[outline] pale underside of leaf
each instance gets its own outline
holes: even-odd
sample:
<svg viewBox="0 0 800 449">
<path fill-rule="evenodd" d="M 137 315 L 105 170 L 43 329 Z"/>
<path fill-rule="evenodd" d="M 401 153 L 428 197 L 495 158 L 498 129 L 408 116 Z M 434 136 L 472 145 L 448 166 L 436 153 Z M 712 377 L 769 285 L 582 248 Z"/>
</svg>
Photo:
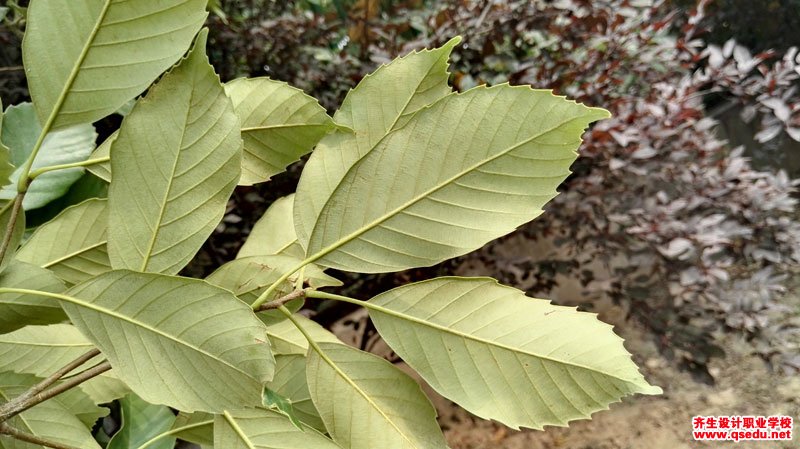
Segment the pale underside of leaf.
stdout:
<svg viewBox="0 0 800 449">
<path fill-rule="evenodd" d="M 341 344 L 319 343 L 323 356 L 315 351 L 309 351 L 306 373 L 311 397 L 333 439 L 344 448 L 353 449 L 389 448 L 442 449 L 447 447 L 444 438 L 436 421 L 436 411 L 417 383 L 386 360 Z"/>
<path fill-rule="evenodd" d="M 298 429 L 288 418 L 276 412 L 260 408 L 229 412 L 216 416 L 214 424 L 214 447 L 229 449 L 285 449 L 292 448 L 315 449 L 341 449 L 341 447 L 317 431 L 311 428 Z"/>
<path fill-rule="evenodd" d="M 221 412 L 224 408 L 259 405 L 263 385 L 273 377 L 274 362 L 266 336 L 265 326 L 255 316 L 250 308 L 227 291 L 198 280 L 126 271 L 109 272 L 76 286 L 60 299 L 63 307 L 76 327 L 103 352 L 120 378 L 145 400 L 154 404 L 163 404 L 186 411 Z"/>
<path fill-rule="evenodd" d="M 240 174 L 241 144 L 238 121 L 231 104 L 205 54 L 207 30 L 203 30 L 189 56 L 151 88 L 146 96 L 138 101 L 130 115 L 126 117 L 111 150 L 112 180 L 109 192 L 109 256 L 113 267 L 168 274 L 176 274 L 188 263 L 220 221 Z"/>
<path fill-rule="evenodd" d="M 284 254 L 296 257 L 302 260 L 306 254 L 298 241 L 295 229 L 293 211 L 294 193 L 276 200 L 271 204 L 262 217 L 257 221 L 244 244 L 237 254 L 237 258 L 242 258 L 250 256 L 256 256 L 278 254 Z"/>
<path fill-rule="evenodd" d="M 55 218 L 37 229 L 17 254 L 17 259 L 49 269 L 62 279 L 71 284 L 75 284 L 110 270 L 110 264 L 107 252 L 108 202 L 104 199 L 92 199 L 66 209 Z"/>
<path fill-rule="evenodd" d="M 214 415 L 200 412 L 190 414 L 181 412 L 177 417 L 172 430 L 174 435 L 183 440 L 203 446 L 209 446 L 213 445 L 213 431 Z"/>
<path fill-rule="evenodd" d="M 307 248 L 310 260 L 326 266 L 349 271 L 384 272 L 431 265 L 471 251 L 537 217 L 545 204 L 556 195 L 556 188 L 568 175 L 584 130 L 589 123 L 609 115 L 605 110 L 589 108 L 553 95 L 548 91 L 501 85 L 489 88 L 479 87 L 461 94 L 452 94 L 417 113 L 401 128 L 392 133 L 373 150 L 350 168 L 319 214 Z"/>
<path fill-rule="evenodd" d="M 33 2 L 27 12 L 27 26 L 22 48 L 28 84 L 41 123 L 45 123 L 52 114 L 56 114 L 53 129 L 81 123 L 91 123 L 113 112 L 147 88 L 161 73 L 172 65 L 188 48 L 192 38 L 205 21 L 205 0 L 52 0 Z"/>
<path fill-rule="evenodd" d="M 448 85 L 448 58 L 453 48 L 460 42 L 460 38 L 454 38 L 440 48 L 412 53 L 381 67 L 363 79 L 356 88 L 349 92 L 341 107 L 334 115 L 334 121 L 338 124 L 351 128 L 353 133 L 332 133 L 322 139 L 304 168 L 298 187 L 294 210 L 296 231 L 301 245 L 306 249 L 313 229 L 326 200 L 352 166 L 371 151 L 391 132 L 401 126 L 420 109 L 451 93 L 451 89 Z"/>
<path fill-rule="evenodd" d="M 92 154 L 90 159 L 96 159 L 110 157 L 110 150 L 113 143 L 118 136 L 120 130 L 115 130 L 104 142 L 98 146 Z M 93 164 L 87 168 L 91 173 L 107 182 L 111 182 L 111 162 L 102 162 L 104 163 Z"/>
<path fill-rule="evenodd" d="M 522 426 L 539 429 L 546 425 L 565 425 L 571 420 L 585 418 L 630 394 L 659 394 L 661 390 L 648 384 L 632 361 L 620 338 L 613 333 L 612 327 L 597 320 L 596 315 L 577 311 L 573 308 L 552 305 L 549 301 L 526 297 L 522 291 L 500 285 L 491 278 L 439 278 L 394 289 L 370 300 L 369 312 L 377 328 L 388 344 L 437 391 L 480 417 L 497 420 L 513 428 Z"/>
<path fill-rule="evenodd" d="M 53 400 L 43 402 L 9 420 L 8 424 L 17 429 L 30 434 L 60 443 L 83 449 L 100 449 L 87 427 L 59 401 Z M 7 372 L 0 374 L 0 403 L 9 401 L 24 392 L 33 385 L 42 379 L 30 375 Z M 0 448 L 7 449 L 33 449 L 40 446 L 29 445 L 13 439 L 5 435 L 0 435 Z"/>
<path fill-rule="evenodd" d="M 12 332 L 27 325 L 40 325 L 57 323 L 65 320 L 66 316 L 56 300 L 33 295 L 14 293 L 0 293 L 0 333 Z M 0 287 L 30 289 L 56 293 L 63 292 L 66 288 L 63 282 L 50 271 L 31 264 L 19 261 L 13 261 L 0 275 Z"/>
<path fill-rule="evenodd" d="M 95 348 L 74 326 L 67 324 L 53 324 L 46 326 L 28 326 L 0 336 L 0 371 L 11 371 L 31 374 L 44 378 L 86 353 Z M 78 387 L 98 404 L 110 402 L 125 395 L 129 390 L 114 374 L 112 369 L 82 384 Z M 101 355 L 86 363 L 92 365 L 104 360 Z M 55 298 L 49 301 L 56 302 Z"/>
<path fill-rule="evenodd" d="M 223 265 L 205 279 L 214 285 L 228 289 L 245 302 L 250 303 L 254 302 L 262 292 L 279 279 L 281 275 L 289 271 L 301 261 L 291 256 L 281 255 L 272 255 L 270 256 L 255 256 L 236 259 Z M 343 285 L 340 281 L 324 273 L 320 267 L 311 264 L 306 266 L 303 275 L 304 281 L 314 288 L 319 288 L 327 286 L 338 286 Z M 291 292 L 299 276 L 298 273 L 284 281 L 267 300 L 272 300 Z"/>
<path fill-rule="evenodd" d="M 306 363 L 306 356 L 298 354 L 278 354 L 276 358 L 276 371 L 273 380 L 267 384 L 267 387 L 290 400 L 296 417 L 304 423 L 322 432 L 326 431 L 324 424 L 312 402 L 305 375 Z"/>
<path fill-rule="evenodd" d="M 67 324 L 55 324 L 47 326 L 27 326 L 7 334 L 0 335 L 0 372 L 9 371 L 24 374 L 31 374 L 40 378 L 46 377 L 94 348 L 76 328 Z M 64 407 L 73 412 L 87 427 L 91 427 L 98 418 L 108 414 L 108 409 L 97 407 L 92 397 L 86 394 L 84 388 L 94 388 L 102 378 L 109 379 L 111 374 L 107 372 L 97 378 L 92 379 L 71 390 L 61 394 L 54 399 L 60 401 Z M 92 366 L 103 358 L 99 357 L 88 362 Z"/>
<path fill-rule="evenodd" d="M 266 78 L 241 78 L 227 83 L 225 89 L 241 122 L 244 147 L 240 185 L 250 185 L 269 180 L 273 175 L 283 172 L 288 165 L 297 161 L 311 150 L 324 135 L 335 127 L 332 120 L 314 98 L 287 84 Z"/>
<path fill-rule="evenodd" d="M 278 317 L 276 314 L 259 313 L 258 316 L 264 322 L 267 327 L 267 331 L 273 350 L 276 355 L 283 354 L 294 354 L 305 355 L 309 348 L 308 341 L 292 322 L 283 316 Z M 292 317 L 300 323 L 305 331 L 317 342 L 342 343 L 334 334 L 327 330 L 317 323 L 302 315 L 296 314 Z"/>
</svg>

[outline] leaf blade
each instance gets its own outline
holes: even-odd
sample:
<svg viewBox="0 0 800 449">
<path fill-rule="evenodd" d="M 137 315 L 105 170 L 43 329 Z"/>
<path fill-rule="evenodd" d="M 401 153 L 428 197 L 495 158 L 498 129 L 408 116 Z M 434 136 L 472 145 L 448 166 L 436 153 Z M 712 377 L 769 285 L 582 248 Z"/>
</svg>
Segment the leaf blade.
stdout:
<svg viewBox="0 0 800 449">
<path fill-rule="evenodd" d="M 77 205 L 67 208 L 52 220 L 39 227 L 18 252 L 17 259 L 49 269 L 69 284 L 77 284 L 89 278 L 103 273 L 111 269 L 107 248 L 108 212 L 108 201 L 104 199 L 91 199 Z"/>
<path fill-rule="evenodd" d="M 111 150 L 112 179 L 109 192 L 109 256 L 113 267 L 169 274 L 176 274 L 187 264 L 221 220 L 229 197 L 240 175 L 241 140 L 238 127 L 238 119 L 205 53 L 207 29 L 199 34 L 193 49 L 184 60 L 156 84 L 125 119 Z"/>
<path fill-rule="evenodd" d="M 301 259 L 306 255 L 303 249 L 299 244 L 295 230 L 293 210 L 295 194 L 291 194 L 274 201 L 268 208 L 263 215 L 255 224 L 246 241 L 237 254 L 237 258 L 284 253 Z"/>
<path fill-rule="evenodd" d="M 377 296 L 369 302 L 377 307 L 368 309 L 376 327 L 389 345 L 436 390 L 478 416 L 499 421 L 513 428 L 522 426 L 540 429 L 545 425 L 564 425 L 572 419 L 587 418 L 629 393 L 658 394 L 661 390 L 648 384 L 611 328 L 590 314 L 527 297 L 521 291 L 500 285 L 491 278 L 438 278 L 401 287 Z M 567 338 L 564 329 L 580 329 Z M 490 384 L 486 379 L 504 379 Z"/>
<path fill-rule="evenodd" d="M 4 122 L 3 138 L 6 145 L 11 149 L 12 161 L 16 167 L 11 176 L 11 184 L 5 185 L 0 192 L 0 199 L 11 199 L 17 195 L 17 183 L 21 174 L 23 165 L 33 151 L 37 138 L 43 130 L 31 103 L 22 103 L 8 108 Z M 31 168 L 36 169 L 56 165 L 80 162 L 88 159 L 94 149 L 96 134 L 94 127 L 90 124 L 79 124 L 48 133 Z M 23 205 L 26 210 L 37 209 L 62 196 L 83 174 L 83 168 L 71 168 L 42 174 L 31 183 L 26 194 Z"/>
<path fill-rule="evenodd" d="M 227 291 L 198 280 L 120 270 L 106 273 L 72 288 L 61 300 L 62 306 L 76 327 L 103 352 L 120 378 L 143 399 L 154 404 L 164 404 L 187 412 L 202 411 L 214 413 L 233 406 L 260 405 L 262 387 L 274 374 L 274 361 L 266 337 L 264 325 L 257 319 L 250 308 Z M 151 382 L 157 377 L 163 382 Z"/>
<path fill-rule="evenodd" d="M 66 319 L 66 315 L 55 300 L 31 295 L 15 293 L 0 293 L 0 334 L 14 331 L 28 325 L 40 325 L 57 323 Z M 18 288 L 38 290 L 54 293 L 62 293 L 66 287 L 52 272 L 34 265 L 18 261 L 13 261 L 6 270 L 0 273 L 0 285 L 7 288 Z"/>
<path fill-rule="evenodd" d="M 367 155 L 390 133 L 404 124 L 414 114 L 425 106 L 438 100 L 451 92 L 447 82 L 449 75 L 447 69 L 449 56 L 453 48 L 460 42 L 460 38 L 454 38 L 440 48 L 412 53 L 381 67 L 372 74 L 366 76 L 355 89 L 351 90 L 334 116 L 334 122 L 352 129 L 353 133 L 333 133 L 322 139 L 303 170 L 295 198 L 294 219 L 297 235 L 302 246 L 306 248 L 316 220 L 333 190 L 356 162 Z"/>
<path fill-rule="evenodd" d="M 27 27 L 22 47 L 30 92 L 36 106 L 40 122 L 45 124 L 54 113 L 53 129 L 81 123 L 91 123 L 113 112 L 144 90 L 185 52 L 206 17 L 204 0 L 142 0 L 135 2 L 108 0 L 93 0 L 77 2 L 69 0 L 32 2 L 27 15 Z M 63 20 L 65 13 L 73 20 Z"/>
<path fill-rule="evenodd" d="M 25 411 L 9 420 L 10 425 L 25 432 L 50 440 L 76 447 L 88 449 L 100 449 L 90 432 L 78 418 L 65 408 L 61 402 L 53 400 L 43 402 L 30 409 Z M 6 402 L 21 394 L 41 379 L 30 375 L 5 372 L 0 375 L 0 400 Z M 0 447 L 32 449 L 37 446 L 21 443 L 5 435 L 0 435 Z"/>
<path fill-rule="evenodd" d="M 575 159 L 582 132 L 589 123 L 607 115 L 607 111 L 586 107 L 542 91 L 501 85 L 489 88 L 476 88 L 461 94 L 451 94 L 414 115 L 405 126 L 388 136 L 381 145 L 354 165 L 336 188 L 321 212 L 307 248 L 311 260 L 328 267 L 358 272 L 384 272 L 431 265 L 476 249 L 541 214 L 543 205 L 556 195 L 556 188 L 569 174 L 569 166 Z"/>
<path fill-rule="evenodd" d="M 224 413 L 215 417 L 214 426 L 214 447 L 230 449 L 278 449 L 292 447 L 314 449 L 342 449 L 338 445 L 312 428 L 298 429 L 285 416 L 273 411 L 258 408 Z"/>
<path fill-rule="evenodd" d="M 176 417 L 168 407 L 161 405 L 153 405 L 143 400 L 134 394 L 130 394 L 119 401 L 122 420 L 121 426 L 108 443 L 107 449 L 136 449 L 156 436 L 172 428 Z M 171 449 L 175 446 L 176 437 L 163 437 L 147 447 L 151 449 Z"/>
<path fill-rule="evenodd" d="M 447 448 L 446 443 L 436 420 L 436 411 L 417 383 L 401 371 L 382 358 L 341 344 L 319 343 L 323 356 L 315 351 L 309 352 L 306 374 L 311 397 L 333 439 L 343 447 L 351 449 L 364 449 L 376 447 L 409 448 Z M 363 424 L 353 426 L 348 417 L 365 416 Z M 388 390 L 385 385 L 392 385 Z"/>
<path fill-rule="evenodd" d="M 242 176 L 238 184 L 249 185 L 267 181 L 273 176 L 284 171 L 288 165 L 299 160 L 304 155 L 308 153 L 326 133 L 335 128 L 334 122 L 314 98 L 283 82 L 275 81 L 265 77 L 258 78 L 241 78 L 228 82 L 225 86 L 225 91 L 232 101 L 235 110 L 241 121 L 244 144 L 244 155 L 242 161 Z"/>
</svg>

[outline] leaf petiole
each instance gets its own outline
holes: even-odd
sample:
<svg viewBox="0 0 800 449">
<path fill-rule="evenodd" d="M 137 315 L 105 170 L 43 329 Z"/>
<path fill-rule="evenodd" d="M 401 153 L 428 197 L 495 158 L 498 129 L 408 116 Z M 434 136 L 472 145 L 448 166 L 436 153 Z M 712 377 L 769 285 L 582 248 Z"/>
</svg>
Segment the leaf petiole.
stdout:
<svg viewBox="0 0 800 449">
<path fill-rule="evenodd" d="M 41 168 L 31 171 L 29 177 L 32 180 L 43 174 L 48 172 L 53 171 L 72 168 L 84 167 L 99 164 L 110 161 L 110 157 L 105 157 L 90 159 L 84 161 L 72 163 L 56 165 Z"/>
</svg>

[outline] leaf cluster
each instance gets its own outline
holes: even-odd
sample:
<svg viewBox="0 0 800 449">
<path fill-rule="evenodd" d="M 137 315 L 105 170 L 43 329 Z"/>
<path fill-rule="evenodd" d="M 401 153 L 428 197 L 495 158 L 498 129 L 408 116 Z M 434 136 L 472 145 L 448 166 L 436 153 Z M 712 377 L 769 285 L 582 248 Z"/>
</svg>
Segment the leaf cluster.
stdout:
<svg viewBox="0 0 800 449">
<path fill-rule="evenodd" d="M 29 5 L 23 51 L 32 103 L 5 108 L 0 165 L 6 200 L 0 206 L 0 399 L 0 448 L 18 447 L 20 441 L 42 447 L 81 448 L 172 448 L 178 439 L 219 448 L 321 447 L 326 448 L 447 448 L 432 405 L 416 381 L 386 360 L 347 345 L 299 312 L 305 300 L 338 301 L 366 308 L 386 342 L 435 390 L 478 416 L 511 426 L 540 429 L 587 417 L 632 393 L 659 394 L 644 378 L 611 328 L 591 314 L 530 297 L 489 278 L 438 278 L 406 285 L 364 301 L 319 291 L 342 283 L 324 270 L 382 273 L 432 265 L 474 250 L 539 216 L 569 172 L 586 127 L 609 113 L 527 86 L 497 85 L 454 93 L 448 83 L 449 58 L 460 38 L 433 49 L 412 52 L 381 67 L 358 83 L 331 118 L 317 101 L 289 85 L 266 78 L 242 78 L 223 84 L 206 57 L 205 0 L 34 1 Z M 294 194 L 275 202 L 255 227 L 238 256 L 204 279 L 178 276 L 221 221 L 234 187 L 265 182 L 314 149 Z M 85 168 L 108 184 L 108 198 L 93 198 L 73 206 L 34 230 L 26 228 L 26 211 Z M 123 423 L 106 441 L 89 431 L 109 401 L 117 401 Z M 93 123 L 115 112 L 125 116 L 119 129 L 95 149 Z"/>
</svg>

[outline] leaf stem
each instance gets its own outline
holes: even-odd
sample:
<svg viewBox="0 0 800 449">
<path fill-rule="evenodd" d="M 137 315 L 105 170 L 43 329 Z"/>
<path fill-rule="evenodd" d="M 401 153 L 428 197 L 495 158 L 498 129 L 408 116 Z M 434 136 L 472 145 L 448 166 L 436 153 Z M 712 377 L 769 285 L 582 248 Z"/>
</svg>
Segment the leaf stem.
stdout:
<svg viewBox="0 0 800 449">
<path fill-rule="evenodd" d="M 295 326 L 306 339 L 308 342 L 310 347 L 316 351 L 320 356 L 322 358 L 333 367 L 336 367 L 335 363 L 324 353 L 317 343 L 305 329 L 301 323 L 294 317 L 291 311 L 284 306 L 276 308 L 285 315 Z"/>
<path fill-rule="evenodd" d="M 15 228 L 25 194 L 23 191 L 22 193 L 18 193 L 13 202 L 10 207 L 12 207 L 11 216 L 7 224 L 5 232 L 0 249 L 0 262 L 4 259 L 6 254 L 9 250 L 12 238 L 13 232 Z M 1 213 L 5 212 L 5 208 L 9 207 L 7 203 L 0 212 Z"/>
<path fill-rule="evenodd" d="M 110 365 L 107 361 L 73 376 L 66 380 L 48 389 L 47 388 L 66 374 L 84 363 L 99 354 L 99 352 L 90 351 L 61 369 L 55 374 L 44 380 L 13 400 L 0 406 L 0 423 L 3 423 L 12 417 L 29 409 L 78 385 L 111 369 Z M 54 380 L 52 379 L 57 374 L 61 375 Z M 47 386 L 41 386 L 47 382 Z"/>
<path fill-rule="evenodd" d="M 101 26 L 107 14 L 112 2 L 105 2 L 87 39 L 83 46 L 77 60 L 74 64 L 66 81 L 46 121 L 30 155 L 22 167 L 16 190 L 20 193 L 26 192 L 29 185 L 29 175 L 34 161 L 44 141 L 46 136 L 50 131 L 55 123 L 63 105 L 80 71 L 80 68 L 87 56 L 90 48 L 90 43 L 94 41 Z"/>
<path fill-rule="evenodd" d="M 24 194 L 27 190 L 30 184 L 29 174 L 35 159 L 41 147 L 48 132 L 54 122 L 57 115 L 54 110 L 50 115 L 37 140 L 29 156 L 24 163 L 17 184 L 17 190 L 19 194 Z"/>
<path fill-rule="evenodd" d="M 44 167 L 31 171 L 29 175 L 30 179 L 32 180 L 45 173 L 52 171 L 72 168 L 83 167 L 94 165 L 110 161 L 110 155 L 105 157 L 85 160 L 85 161 L 63 164 Z"/>
<path fill-rule="evenodd" d="M 382 307 L 374 305 L 366 301 L 335 294 L 323 292 L 315 291 L 308 291 L 305 296 L 308 298 L 335 300 L 349 303 L 368 308 L 369 309 L 384 311 L 385 309 Z"/>
<path fill-rule="evenodd" d="M 309 258 L 302 261 L 279 278 L 268 288 L 250 305 L 253 310 L 258 310 L 269 298 L 279 286 L 293 274 L 307 265 L 313 262 L 314 258 Z"/>
<path fill-rule="evenodd" d="M 155 436 L 149 440 L 140 445 L 135 449 L 145 449 L 150 446 L 162 439 L 185 431 L 190 430 L 207 425 L 213 424 L 213 420 L 207 420 L 174 428 Z"/>
<path fill-rule="evenodd" d="M 269 310 L 276 309 L 280 307 L 293 300 L 305 297 L 310 290 L 311 289 L 304 289 L 300 290 L 296 290 L 282 297 L 266 303 L 262 304 L 258 308 L 254 309 L 255 312 L 259 312 Z"/>
<path fill-rule="evenodd" d="M 78 449 L 80 448 L 48 440 L 29 433 L 23 432 L 5 423 L 0 423 L 0 434 L 10 436 L 18 440 L 29 443 L 54 449 Z"/>
<path fill-rule="evenodd" d="M 2 422 L 19 412 L 13 413 L 17 408 L 31 400 L 32 398 L 48 388 L 70 372 L 81 366 L 96 356 L 100 354 L 100 350 L 94 349 L 72 361 L 57 371 L 12 400 L 4 404 L 0 409 L 0 422 Z"/>
</svg>

